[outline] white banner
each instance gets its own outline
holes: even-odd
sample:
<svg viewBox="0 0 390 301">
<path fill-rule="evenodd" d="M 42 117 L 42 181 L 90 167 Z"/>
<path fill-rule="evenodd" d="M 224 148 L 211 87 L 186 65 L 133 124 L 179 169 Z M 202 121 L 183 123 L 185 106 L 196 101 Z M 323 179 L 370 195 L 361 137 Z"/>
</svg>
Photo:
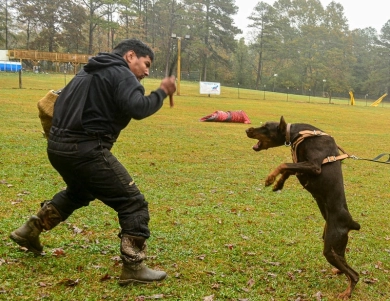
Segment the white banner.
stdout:
<svg viewBox="0 0 390 301">
<path fill-rule="evenodd" d="M 221 89 L 220 83 L 212 82 L 200 82 L 200 94 L 213 94 L 220 95 Z"/>
</svg>

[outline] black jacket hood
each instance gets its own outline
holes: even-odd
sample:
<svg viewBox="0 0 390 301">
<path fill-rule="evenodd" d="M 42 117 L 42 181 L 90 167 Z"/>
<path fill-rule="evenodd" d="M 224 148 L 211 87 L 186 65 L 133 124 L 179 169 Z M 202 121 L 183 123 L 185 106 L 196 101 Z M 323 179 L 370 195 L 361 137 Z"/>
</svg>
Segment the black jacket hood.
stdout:
<svg viewBox="0 0 390 301">
<path fill-rule="evenodd" d="M 90 58 L 88 62 L 84 67 L 85 72 L 90 72 L 105 68 L 112 66 L 124 66 L 128 68 L 129 68 L 125 60 L 119 54 L 113 53 L 99 53 L 97 56 Z"/>
</svg>

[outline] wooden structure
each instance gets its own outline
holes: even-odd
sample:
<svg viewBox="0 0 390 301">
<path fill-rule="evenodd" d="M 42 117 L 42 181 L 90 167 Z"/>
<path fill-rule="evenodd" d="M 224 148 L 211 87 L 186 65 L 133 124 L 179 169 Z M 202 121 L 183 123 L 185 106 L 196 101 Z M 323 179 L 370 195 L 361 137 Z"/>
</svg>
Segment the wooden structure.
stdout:
<svg viewBox="0 0 390 301">
<path fill-rule="evenodd" d="M 13 50 L 8 50 L 8 55 L 9 59 L 19 59 L 21 63 L 24 60 L 28 60 L 32 61 L 34 66 L 38 65 L 40 61 L 50 61 L 55 63 L 57 71 L 58 72 L 59 63 L 71 63 L 76 71 L 78 65 L 83 64 L 87 64 L 88 60 L 92 55 L 86 54 L 65 53 L 45 52 L 38 51 L 32 50 L 19 50 L 15 49 Z"/>
</svg>

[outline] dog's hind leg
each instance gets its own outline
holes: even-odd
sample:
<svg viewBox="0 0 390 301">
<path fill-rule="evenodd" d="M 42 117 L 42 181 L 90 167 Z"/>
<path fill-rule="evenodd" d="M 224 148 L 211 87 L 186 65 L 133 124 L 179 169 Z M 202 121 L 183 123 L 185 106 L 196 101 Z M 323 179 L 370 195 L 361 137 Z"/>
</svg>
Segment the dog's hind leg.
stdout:
<svg viewBox="0 0 390 301">
<path fill-rule="evenodd" d="M 339 294 L 339 298 L 345 300 L 351 297 L 352 292 L 359 280 L 359 274 L 353 269 L 348 265 L 345 259 L 345 252 L 348 241 L 348 236 L 349 228 L 339 224 L 333 220 L 328 220 L 325 228 L 324 239 L 324 249 L 323 253 L 328 262 L 335 267 L 348 278 L 349 284 L 347 288 L 343 293 Z"/>
</svg>

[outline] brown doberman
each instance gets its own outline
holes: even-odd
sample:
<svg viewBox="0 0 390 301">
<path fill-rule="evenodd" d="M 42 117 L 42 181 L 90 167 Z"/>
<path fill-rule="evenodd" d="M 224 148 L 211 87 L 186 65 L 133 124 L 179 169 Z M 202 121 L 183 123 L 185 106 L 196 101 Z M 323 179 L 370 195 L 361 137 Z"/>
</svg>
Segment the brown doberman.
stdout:
<svg viewBox="0 0 390 301">
<path fill-rule="evenodd" d="M 348 299 L 351 295 L 354 288 L 359 280 L 359 274 L 347 264 L 345 257 L 346 248 L 348 240 L 348 234 L 350 230 L 359 230 L 360 226 L 352 217 L 348 210 L 344 189 L 341 160 L 349 156 L 345 154 L 340 154 L 339 148 L 332 137 L 312 125 L 300 123 L 287 124 L 282 116 L 279 122 L 266 122 L 262 127 L 246 129 L 246 133 L 249 138 L 257 139 L 258 143 L 253 146 L 253 150 L 259 151 L 284 145 L 291 146 L 292 155 L 294 163 L 282 163 L 266 177 L 265 186 L 272 185 L 280 174 L 280 176 L 273 188 L 274 191 L 281 190 L 285 182 L 290 175 L 296 175 L 302 186 L 311 193 L 317 203 L 323 217 L 326 221 L 323 234 L 324 246 L 323 254 L 329 263 L 347 276 L 349 284 L 346 290 L 338 296 L 342 299 Z"/>
</svg>

